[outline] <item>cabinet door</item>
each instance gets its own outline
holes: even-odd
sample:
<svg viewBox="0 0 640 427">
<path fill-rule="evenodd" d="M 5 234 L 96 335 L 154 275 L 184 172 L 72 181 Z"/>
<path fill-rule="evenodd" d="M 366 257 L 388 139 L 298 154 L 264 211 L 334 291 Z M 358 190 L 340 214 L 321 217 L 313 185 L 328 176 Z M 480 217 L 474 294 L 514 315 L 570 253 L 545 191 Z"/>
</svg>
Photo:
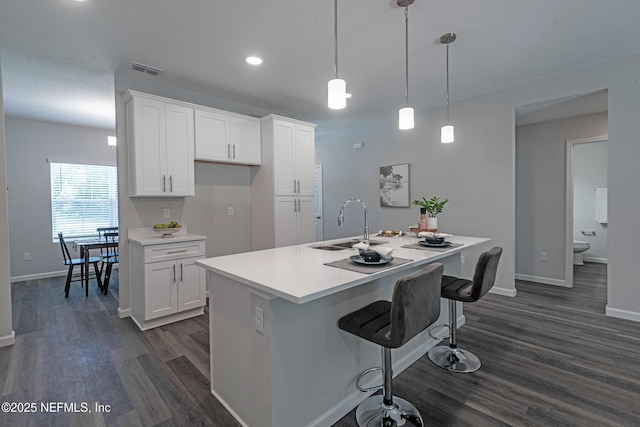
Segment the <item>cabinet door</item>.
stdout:
<svg viewBox="0 0 640 427">
<path fill-rule="evenodd" d="M 296 244 L 301 244 L 313 242 L 316 240 L 315 208 L 315 201 L 314 197 L 299 197 L 297 200 L 298 207 L 296 228 L 297 240 Z"/>
<path fill-rule="evenodd" d="M 195 158 L 200 160 L 219 161 L 229 161 L 230 157 L 230 125 L 229 116 L 224 115 L 209 111 L 201 110 L 195 110 Z"/>
<path fill-rule="evenodd" d="M 197 258 L 179 260 L 176 262 L 178 271 L 177 290 L 177 311 L 181 311 L 200 307 L 206 305 L 206 291 L 205 270 L 194 263 Z"/>
<path fill-rule="evenodd" d="M 274 154 L 274 191 L 275 195 L 294 195 L 296 188 L 295 180 L 297 179 L 295 174 L 294 163 L 295 125 L 284 121 L 274 120 L 274 141 L 273 146 Z"/>
<path fill-rule="evenodd" d="M 129 141 L 130 159 L 130 196 L 160 196 L 164 194 L 162 177 L 166 174 L 166 148 L 165 119 L 165 104 L 159 101 L 141 98 L 135 98 L 128 106 L 129 110 L 128 125 L 134 128 L 129 130 L 129 135 L 132 135 L 132 141 Z"/>
<path fill-rule="evenodd" d="M 145 264 L 145 281 L 144 285 L 145 309 L 145 320 L 149 320 L 176 313 L 177 309 L 176 279 L 177 279 L 176 263 L 172 261 L 161 262 Z"/>
<path fill-rule="evenodd" d="M 295 138 L 295 171 L 298 182 L 298 195 L 314 196 L 315 166 L 315 147 L 314 128 L 300 125 L 296 125 Z"/>
<path fill-rule="evenodd" d="M 233 117 L 231 120 L 231 150 L 232 160 L 237 163 L 259 165 L 261 161 L 260 124 L 258 120 L 252 120 Z"/>
<path fill-rule="evenodd" d="M 175 105 L 166 104 L 166 118 L 167 174 L 165 186 L 165 195 L 174 196 L 191 196 L 195 194 L 194 151 L 194 128 L 193 109 Z"/>
<path fill-rule="evenodd" d="M 297 199 L 293 197 L 281 196 L 277 196 L 275 199 L 275 247 L 279 247 L 293 245 L 297 244 Z"/>
</svg>

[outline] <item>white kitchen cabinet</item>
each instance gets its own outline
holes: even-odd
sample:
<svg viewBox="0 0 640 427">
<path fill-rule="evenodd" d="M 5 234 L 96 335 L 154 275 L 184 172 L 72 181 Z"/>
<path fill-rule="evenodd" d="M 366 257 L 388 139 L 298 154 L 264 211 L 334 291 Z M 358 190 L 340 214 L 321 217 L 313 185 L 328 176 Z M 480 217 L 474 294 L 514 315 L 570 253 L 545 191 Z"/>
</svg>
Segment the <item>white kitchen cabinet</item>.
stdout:
<svg viewBox="0 0 640 427">
<path fill-rule="evenodd" d="M 259 165 L 261 161 L 260 123 L 257 118 L 235 114 L 213 109 L 197 108 L 195 112 L 195 159 L 199 160 L 250 165 Z"/>
<path fill-rule="evenodd" d="M 315 171 L 315 125 L 297 120 L 274 115 L 261 118 L 262 164 L 260 168 L 252 168 L 251 185 L 251 213 L 252 249 L 256 250 L 315 241 L 315 191 L 314 187 Z"/>
<path fill-rule="evenodd" d="M 193 108 L 175 103 L 168 99 L 132 91 L 128 91 L 125 97 L 127 116 L 127 141 L 129 157 L 129 184 L 131 197 L 144 196 L 191 196 L 195 194 L 194 154 L 194 117 Z"/>
<path fill-rule="evenodd" d="M 275 118 L 272 123 L 273 129 L 273 145 L 274 185 L 275 195 L 297 195 L 314 196 L 315 141 L 314 134 L 314 126 Z"/>
<path fill-rule="evenodd" d="M 275 196 L 275 246 L 279 247 L 312 242 L 315 240 L 315 202 L 314 197 L 303 197 Z"/>
<path fill-rule="evenodd" d="M 153 236 L 144 241 L 130 244 L 132 304 L 132 317 L 141 330 L 144 330 L 203 314 L 203 308 L 206 303 L 206 282 L 204 269 L 195 265 L 195 261 L 205 257 L 205 240 L 191 240 L 172 243 L 148 244 L 150 242 L 157 243 L 158 236 L 154 242 Z"/>
</svg>

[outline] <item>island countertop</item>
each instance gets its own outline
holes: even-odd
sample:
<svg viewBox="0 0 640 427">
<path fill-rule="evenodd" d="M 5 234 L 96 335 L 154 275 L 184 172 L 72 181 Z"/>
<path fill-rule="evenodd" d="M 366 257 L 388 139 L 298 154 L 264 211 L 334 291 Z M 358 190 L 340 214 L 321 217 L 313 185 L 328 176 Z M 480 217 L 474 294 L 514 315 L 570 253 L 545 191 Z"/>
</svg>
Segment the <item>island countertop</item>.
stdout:
<svg viewBox="0 0 640 427">
<path fill-rule="evenodd" d="M 358 253 L 357 249 L 348 249 L 332 251 L 319 249 L 313 247 L 359 238 L 345 238 L 242 253 L 197 260 L 196 264 L 208 270 L 237 281 L 265 293 L 299 304 L 305 303 L 369 282 L 373 279 L 383 277 L 397 272 L 433 262 L 472 247 L 489 242 L 489 238 L 458 236 L 450 237 L 446 240 L 463 245 L 442 252 L 425 249 L 410 249 L 401 247 L 415 243 L 419 240 L 413 234 L 393 237 L 375 236 L 370 240 L 385 242 L 379 245 L 394 248 L 392 256 L 413 260 L 408 263 L 366 274 L 325 265 L 327 263 L 347 258 Z"/>
</svg>

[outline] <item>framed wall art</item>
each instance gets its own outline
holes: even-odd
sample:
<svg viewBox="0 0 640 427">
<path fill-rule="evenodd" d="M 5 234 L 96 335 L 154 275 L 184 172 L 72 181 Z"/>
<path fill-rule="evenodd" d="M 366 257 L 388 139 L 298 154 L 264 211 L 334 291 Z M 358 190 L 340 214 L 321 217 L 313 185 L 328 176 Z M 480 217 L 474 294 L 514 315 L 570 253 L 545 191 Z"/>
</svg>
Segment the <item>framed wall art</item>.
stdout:
<svg viewBox="0 0 640 427">
<path fill-rule="evenodd" d="M 409 163 L 380 167 L 380 205 L 383 207 L 410 207 L 409 194 Z"/>
</svg>

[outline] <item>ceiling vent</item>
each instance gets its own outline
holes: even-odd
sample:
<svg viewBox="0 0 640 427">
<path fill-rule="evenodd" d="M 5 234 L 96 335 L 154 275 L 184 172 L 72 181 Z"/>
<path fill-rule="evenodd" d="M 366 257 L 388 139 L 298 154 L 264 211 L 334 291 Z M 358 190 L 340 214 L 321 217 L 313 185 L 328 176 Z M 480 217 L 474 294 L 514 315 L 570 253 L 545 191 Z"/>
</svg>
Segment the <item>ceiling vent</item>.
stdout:
<svg viewBox="0 0 640 427">
<path fill-rule="evenodd" d="M 148 66 L 143 64 L 137 63 L 133 62 L 135 63 L 132 63 L 132 68 L 133 70 L 156 76 L 163 72 L 164 70 Z"/>
</svg>

